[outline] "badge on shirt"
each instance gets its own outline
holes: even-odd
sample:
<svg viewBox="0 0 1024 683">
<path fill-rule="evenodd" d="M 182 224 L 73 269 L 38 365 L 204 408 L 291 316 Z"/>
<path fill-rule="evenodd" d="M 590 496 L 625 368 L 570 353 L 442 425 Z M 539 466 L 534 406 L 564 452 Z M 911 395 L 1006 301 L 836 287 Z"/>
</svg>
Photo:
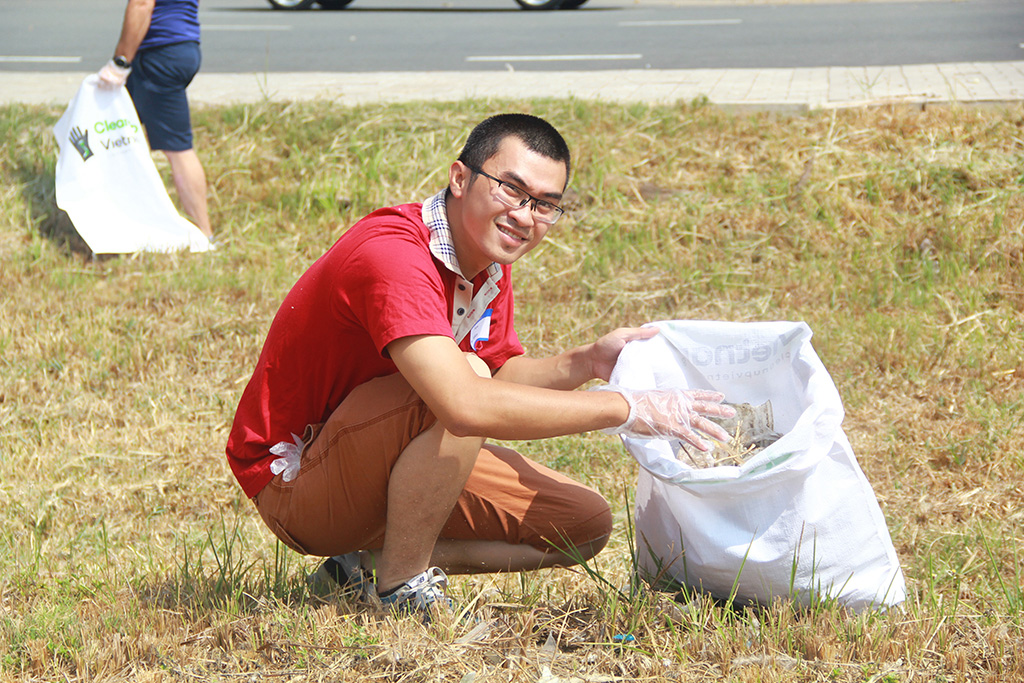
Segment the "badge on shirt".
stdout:
<svg viewBox="0 0 1024 683">
<path fill-rule="evenodd" d="M 478 350 L 478 345 L 489 340 L 490 325 L 492 314 L 492 309 L 488 308 L 484 312 L 480 319 L 474 324 L 470 331 L 470 346 L 474 351 Z"/>
</svg>

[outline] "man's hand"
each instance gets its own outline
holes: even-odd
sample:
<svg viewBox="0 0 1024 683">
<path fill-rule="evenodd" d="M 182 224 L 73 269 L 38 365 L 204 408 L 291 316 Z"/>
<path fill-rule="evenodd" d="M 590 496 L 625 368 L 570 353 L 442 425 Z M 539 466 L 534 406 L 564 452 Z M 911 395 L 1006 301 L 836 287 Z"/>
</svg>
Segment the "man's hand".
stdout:
<svg viewBox="0 0 1024 683">
<path fill-rule="evenodd" d="M 707 418 L 712 417 L 733 417 L 736 411 L 733 407 L 722 404 L 724 394 L 707 390 L 684 390 L 676 389 L 632 390 L 614 386 L 600 388 L 620 393 L 630 403 L 630 417 L 622 426 L 604 431 L 614 434 L 621 434 L 636 438 L 661 439 L 680 439 L 705 452 L 710 450 L 710 445 L 701 437 L 701 433 L 721 442 L 727 442 L 731 436 L 719 425 Z"/>
<path fill-rule="evenodd" d="M 111 60 L 98 72 L 99 84 L 102 88 L 115 89 L 124 86 L 131 71 L 131 68 L 124 68 L 119 66 Z"/>
<path fill-rule="evenodd" d="M 590 350 L 590 373 L 593 378 L 609 381 L 611 373 L 624 346 L 631 341 L 650 338 L 658 334 L 658 329 L 654 327 L 646 327 L 644 328 L 620 328 L 599 338 L 592 346 Z"/>
</svg>

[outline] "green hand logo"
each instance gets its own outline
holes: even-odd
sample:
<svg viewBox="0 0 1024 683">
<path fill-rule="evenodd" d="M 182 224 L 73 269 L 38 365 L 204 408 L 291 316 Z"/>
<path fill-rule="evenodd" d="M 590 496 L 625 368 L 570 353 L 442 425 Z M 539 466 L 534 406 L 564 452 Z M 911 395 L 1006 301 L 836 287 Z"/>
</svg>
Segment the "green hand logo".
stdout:
<svg viewBox="0 0 1024 683">
<path fill-rule="evenodd" d="M 83 161 L 87 160 L 94 154 L 89 145 L 88 138 L 88 131 L 83 131 L 80 127 L 75 127 L 70 131 L 69 140 L 82 157 Z"/>
</svg>

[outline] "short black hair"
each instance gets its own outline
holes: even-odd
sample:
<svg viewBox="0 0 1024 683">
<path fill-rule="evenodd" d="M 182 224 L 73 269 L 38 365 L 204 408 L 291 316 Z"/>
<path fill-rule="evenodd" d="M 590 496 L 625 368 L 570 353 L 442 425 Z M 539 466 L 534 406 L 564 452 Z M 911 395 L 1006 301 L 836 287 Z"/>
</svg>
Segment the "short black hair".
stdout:
<svg viewBox="0 0 1024 683">
<path fill-rule="evenodd" d="M 483 163 L 496 154 L 502 141 L 507 137 L 512 136 L 518 138 L 531 151 L 564 164 L 566 172 L 566 184 L 571 171 L 571 156 L 568 146 L 562 136 L 550 123 L 536 116 L 522 113 L 506 113 L 492 116 L 484 120 L 471 131 L 457 160 L 467 165 L 478 169 L 482 167 Z"/>
</svg>

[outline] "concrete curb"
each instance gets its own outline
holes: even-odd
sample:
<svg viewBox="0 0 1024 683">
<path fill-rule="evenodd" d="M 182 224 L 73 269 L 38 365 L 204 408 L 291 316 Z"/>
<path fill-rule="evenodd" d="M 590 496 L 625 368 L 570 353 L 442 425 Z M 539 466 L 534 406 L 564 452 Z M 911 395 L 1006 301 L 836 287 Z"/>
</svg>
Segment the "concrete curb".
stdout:
<svg viewBox="0 0 1024 683">
<path fill-rule="evenodd" d="M 704 98 L 716 105 L 732 108 L 800 111 L 891 104 L 923 105 L 944 103 L 1001 104 L 1024 101 L 1024 61 L 1011 62 L 934 64 L 881 67 L 845 67 L 746 69 L 632 70 L 577 72 L 486 72 L 292 73 L 236 74 L 200 73 L 188 91 L 194 104 L 221 104 L 278 101 L 326 100 L 345 106 L 363 104 L 427 100 L 454 101 L 469 98 L 514 100 L 541 97 L 591 99 L 622 103 L 645 102 L 656 105 Z M 63 104 L 69 102 L 88 72 L 0 72 L 0 103 Z"/>
</svg>

